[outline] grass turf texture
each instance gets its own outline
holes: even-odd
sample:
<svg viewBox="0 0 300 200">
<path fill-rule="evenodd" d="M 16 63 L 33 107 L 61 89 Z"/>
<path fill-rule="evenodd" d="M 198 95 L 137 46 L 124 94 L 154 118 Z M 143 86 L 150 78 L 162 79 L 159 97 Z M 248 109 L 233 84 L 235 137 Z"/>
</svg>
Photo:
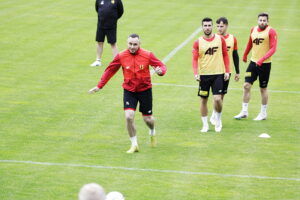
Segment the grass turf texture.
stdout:
<svg viewBox="0 0 300 200">
<path fill-rule="evenodd" d="M 225 98 L 223 114 L 223 129 L 220 135 L 211 131 L 205 134 L 200 134 L 201 122 L 199 111 L 199 101 L 196 88 L 155 85 L 153 89 L 154 97 L 154 115 L 157 121 L 158 147 L 154 149 L 150 148 L 147 128 L 144 124 L 139 113 L 136 114 L 136 124 L 141 152 L 133 155 L 124 154 L 130 144 L 127 134 L 122 109 L 122 76 L 120 71 L 99 94 L 88 95 L 87 91 L 96 84 L 105 67 L 92 68 L 88 66 L 94 59 L 95 50 L 94 41 L 96 25 L 96 14 L 94 10 L 94 1 L 46 1 L 20 0 L 16 2 L 0 1 L 1 12 L 0 35 L 0 79 L 1 83 L 0 116 L 0 160 L 11 160 L 77 164 L 150 169 L 256 176 L 300 178 L 299 142 L 300 138 L 299 120 L 300 94 L 299 71 L 296 64 L 300 62 L 298 47 L 300 43 L 298 35 L 300 25 L 299 2 L 296 0 L 278 1 L 225 1 L 201 2 L 197 0 L 187 2 L 175 0 L 171 1 L 124 1 L 125 13 L 118 25 L 118 45 L 120 50 L 126 48 L 126 39 L 129 34 L 135 32 L 140 34 L 143 47 L 154 52 L 161 60 L 198 28 L 203 17 L 210 16 L 215 20 L 220 16 L 227 16 L 230 24 L 229 31 L 237 37 L 239 44 L 239 53 L 241 57 L 249 36 L 250 28 L 256 24 L 256 15 L 264 10 L 270 14 L 270 23 L 277 31 L 279 40 L 278 49 L 273 59 L 269 89 L 277 91 L 298 91 L 296 93 L 270 92 L 268 119 L 259 123 L 252 120 L 260 110 L 260 98 L 258 90 L 253 90 L 249 109 L 250 113 L 249 119 L 237 121 L 232 118 L 240 111 L 243 79 L 236 84 L 232 79 L 229 87 L 238 89 L 229 91 Z M 63 166 L 48 166 L 16 163 L 0 162 L 0 199 L 6 200 L 17 199 L 76 199 L 80 187 L 85 183 L 94 182 L 100 183 L 108 191 L 116 190 L 122 192 L 128 200 L 171 199 L 197 200 L 202 199 L 299 199 L 300 182 L 293 180 L 280 180 L 169 173 L 145 171 L 129 171 L 117 169 L 103 169 Z M 167 63 L 168 71 L 165 77 L 153 76 L 153 82 L 196 86 L 191 69 L 191 50 L 192 40 Z M 103 65 L 106 66 L 112 58 L 110 48 L 106 43 L 103 58 Z M 271 135 L 270 139 L 257 138 L 263 131 Z M 241 62 L 241 72 L 245 71 L 247 65 Z M 255 83 L 253 88 L 257 89 L 259 84 Z"/>
</svg>

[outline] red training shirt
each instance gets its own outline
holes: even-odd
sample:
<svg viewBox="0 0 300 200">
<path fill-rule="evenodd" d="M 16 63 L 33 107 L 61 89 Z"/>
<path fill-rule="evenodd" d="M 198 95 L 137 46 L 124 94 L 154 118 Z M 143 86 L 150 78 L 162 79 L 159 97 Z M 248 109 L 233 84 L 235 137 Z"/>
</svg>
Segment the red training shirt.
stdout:
<svg viewBox="0 0 300 200">
<path fill-rule="evenodd" d="M 162 75 L 161 76 L 165 74 L 167 70 L 165 65 L 157 58 L 155 56 L 152 52 L 139 48 L 135 54 L 133 54 L 127 49 L 117 54 L 113 60 L 105 70 L 97 86 L 98 88 L 102 89 L 110 79 L 119 69 L 122 66 L 123 73 L 124 77 L 124 81 L 122 85 L 124 89 L 133 92 L 141 92 L 146 90 L 152 88 L 151 80 L 151 76 L 149 66 L 153 66 L 155 68 L 160 67 L 162 71 Z"/>
</svg>

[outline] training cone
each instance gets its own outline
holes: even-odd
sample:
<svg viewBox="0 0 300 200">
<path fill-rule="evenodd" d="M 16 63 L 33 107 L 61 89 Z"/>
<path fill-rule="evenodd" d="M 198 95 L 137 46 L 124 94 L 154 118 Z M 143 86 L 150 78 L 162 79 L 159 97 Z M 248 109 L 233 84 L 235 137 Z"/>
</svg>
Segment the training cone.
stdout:
<svg viewBox="0 0 300 200">
<path fill-rule="evenodd" d="M 271 136 L 266 133 L 263 133 L 258 136 L 261 138 L 271 138 Z"/>
</svg>

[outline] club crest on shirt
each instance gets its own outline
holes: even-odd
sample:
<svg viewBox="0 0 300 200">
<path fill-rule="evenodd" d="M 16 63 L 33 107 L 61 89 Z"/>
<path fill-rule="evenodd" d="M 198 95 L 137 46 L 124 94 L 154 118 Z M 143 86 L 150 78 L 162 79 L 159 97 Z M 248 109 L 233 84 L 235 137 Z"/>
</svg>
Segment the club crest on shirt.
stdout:
<svg viewBox="0 0 300 200">
<path fill-rule="evenodd" d="M 124 67 L 127 69 L 128 69 L 131 67 L 129 66 Z"/>
<path fill-rule="evenodd" d="M 102 0 L 100 4 L 103 5 L 104 3 L 104 1 Z"/>
<path fill-rule="evenodd" d="M 139 67 L 142 71 L 144 69 L 144 65 L 140 65 Z"/>
</svg>

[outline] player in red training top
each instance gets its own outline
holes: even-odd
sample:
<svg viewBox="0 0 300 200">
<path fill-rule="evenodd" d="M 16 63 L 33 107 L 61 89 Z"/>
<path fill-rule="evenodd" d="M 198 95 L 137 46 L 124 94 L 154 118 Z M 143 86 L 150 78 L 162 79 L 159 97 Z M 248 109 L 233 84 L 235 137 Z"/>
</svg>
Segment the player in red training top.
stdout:
<svg viewBox="0 0 300 200">
<path fill-rule="evenodd" d="M 246 71 L 244 87 L 243 101 L 242 106 L 242 111 L 237 115 L 233 118 L 239 119 L 248 117 L 248 104 L 250 100 L 250 93 L 253 82 L 257 80 L 257 77 L 259 77 L 259 81 L 261 97 L 261 110 L 257 117 L 253 120 L 265 120 L 267 117 L 267 113 L 268 93 L 267 89 L 271 68 L 271 59 L 272 55 L 276 52 L 277 42 L 277 35 L 275 30 L 271 27 L 268 24 L 269 17 L 267 13 L 260 13 L 258 16 L 258 25 L 252 28 L 249 40 L 243 56 L 243 61 L 247 63 L 247 56 L 252 48 L 252 54 L 249 65 Z"/>
<path fill-rule="evenodd" d="M 221 120 L 222 104 L 223 83 L 229 79 L 230 68 L 229 67 L 229 61 L 225 39 L 221 36 L 217 34 L 212 34 L 213 23 L 211 18 L 204 18 L 202 21 L 202 26 L 204 35 L 194 42 L 193 49 L 193 70 L 195 78 L 199 83 L 199 87 L 198 94 L 201 98 L 200 110 L 202 118 L 203 126 L 200 132 L 207 132 L 209 128 L 207 117 L 208 113 L 207 103 L 209 95 L 210 87 L 212 90 L 214 101 L 214 108 L 216 112 L 215 119 L 215 131 L 220 132 L 222 128 Z"/>
<path fill-rule="evenodd" d="M 231 34 L 227 33 L 228 25 L 228 19 L 225 17 L 220 17 L 220 18 L 216 20 L 218 34 L 224 37 L 226 43 L 228 54 L 230 61 L 230 70 L 232 73 L 233 69 L 233 65 L 234 65 L 235 71 L 235 75 L 234 77 L 235 81 L 239 81 L 240 76 L 239 63 L 239 59 L 237 41 L 236 37 Z M 227 94 L 229 83 L 229 82 L 230 77 L 227 81 L 224 81 L 224 84 L 222 98 L 223 104 L 224 102 L 224 95 Z M 215 122 L 215 111 L 214 108 L 212 114 L 210 118 L 210 121 L 214 126 Z M 230 75 L 231 78 L 231 73 Z"/>
<path fill-rule="evenodd" d="M 161 61 L 156 58 L 152 52 L 140 48 L 140 37 L 136 34 L 131 34 L 128 38 L 128 49 L 125 50 L 117 54 L 113 60 L 105 70 L 97 86 L 89 90 L 89 93 L 93 93 L 97 92 L 104 87 L 104 86 L 115 73 L 122 67 L 124 78 L 123 86 L 124 90 L 123 100 L 127 127 L 131 142 L 131 147 L 126 153 L 131 153 L 138 152 L 139 150 L 137 141 L 136 130 L 134 122 L 135 111 L 138 103 L 139 103 L 139 111 L 142 113 L 144 121 L 149 128 L 149 132 L 152 146 L 156 145 L 155 131 L 154 124 L 154 119 L 152 115 L 152 91 L 151 76 L 149 66 L 153 66 L 154 70 L 159 76 L 163 76 L 166 72 L 166 66 Z"/>
</svg>

